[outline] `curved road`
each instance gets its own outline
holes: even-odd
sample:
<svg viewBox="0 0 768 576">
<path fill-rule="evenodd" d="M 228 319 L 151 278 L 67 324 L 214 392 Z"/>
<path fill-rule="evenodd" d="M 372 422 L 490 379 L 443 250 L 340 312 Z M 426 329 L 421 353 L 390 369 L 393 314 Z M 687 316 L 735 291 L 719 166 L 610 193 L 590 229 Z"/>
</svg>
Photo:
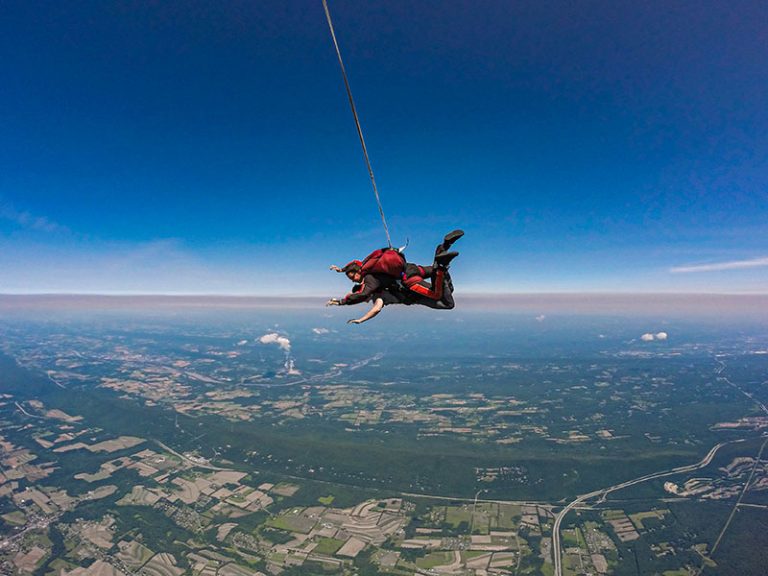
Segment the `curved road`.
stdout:
<svg viewBox="0 0 768 576">
<path fill-rule="evenodd" d="M 553 527 L 552 536 L 552 543 L 554 570 L 555 576 L 562 576 L 562 563 L 560 537 L 560 526 L 567 513 L 582 502 L 601 495 L 601 503 L 609 493 L 644 482 L 666 476 L 689 472 L 705 467 L 710 463 L 719 449 L 724 445 L 745 441 L 742 439 L 719 443 L 712 448 L 703 459 L 694 464 L 677 467 L 672 469 L 650 474 L 609 487 L 578 496 L 578 497 L 557 514 Z"/>
</svg>

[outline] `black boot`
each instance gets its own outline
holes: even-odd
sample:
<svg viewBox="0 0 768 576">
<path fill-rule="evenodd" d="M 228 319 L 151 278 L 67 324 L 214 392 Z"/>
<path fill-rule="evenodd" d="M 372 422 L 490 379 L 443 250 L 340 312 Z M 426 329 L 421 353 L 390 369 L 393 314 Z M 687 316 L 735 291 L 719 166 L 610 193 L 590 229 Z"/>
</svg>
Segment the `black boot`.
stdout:
<svg viewBox="0 0 768 576">
<path fill-rule="evenodd" d="M 450 232 L 444 236 L 443 242 L 436 247 L 435 253 L 436 255 L 446 251 L 450 248 L 452 244 L 464 235 L 463 230 L 457 229 L 451 232 Z"/>
<path fill-rule="evenodd" d="M 447 269 L 450 263 L 453 259 L 459 255 L 459 252 L 441 252 L 435 256 L 434 261 L 437 266 L 443 268 Z"/>
<path fill-rule="evenodd" d="M 447 250 L 453 243 L 459 239 L 464 235 L 464 231 L 460 229 L 457 229 L 445 235 L 444 239 L 443 244 L 444 249 Z"/>
</svg>

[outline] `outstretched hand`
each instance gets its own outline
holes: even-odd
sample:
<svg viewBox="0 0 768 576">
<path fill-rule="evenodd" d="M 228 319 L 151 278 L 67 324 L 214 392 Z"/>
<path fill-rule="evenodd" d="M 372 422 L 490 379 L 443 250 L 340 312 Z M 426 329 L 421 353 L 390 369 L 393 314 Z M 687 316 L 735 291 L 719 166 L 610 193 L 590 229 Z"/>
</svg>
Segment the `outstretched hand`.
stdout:
<svg viewBox="0 0 768 576">
<path fill-rule="evenodd" d="M 347 324 L 361 324 L 363 321 L 360 319 L 351 319 L 347 321 Z"/>
<path fill-rule="evenodd" d="M 332 271 L 338 272 L 342 272 L 342 269 L 336 265 L 332 265 L 328 268 Z"/>
<path fill-rule="evenodd" d="M 328 300 L 325 305 L 328 306 L 337 306 L 341 304 L 341 301 L 337 298 L 332 298 Z"/>
</svg>

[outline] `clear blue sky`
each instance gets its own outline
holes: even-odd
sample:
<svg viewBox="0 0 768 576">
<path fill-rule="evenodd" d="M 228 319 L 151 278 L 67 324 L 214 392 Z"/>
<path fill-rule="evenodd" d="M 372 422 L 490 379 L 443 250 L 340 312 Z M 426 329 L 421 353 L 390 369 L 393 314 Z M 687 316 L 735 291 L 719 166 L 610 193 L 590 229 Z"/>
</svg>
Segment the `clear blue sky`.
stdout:
<svg viewBox="0 0 768 576">
<path fill-rule="evenodd" d="M 329 1 L 395 244 L 410 238 L 409 259 L 426 263 L 442 233 L 459 226 L 467 231 L 453 270 L 459 292 L 644 291 L 768 292 L 768 3 L 636 1 Z M 342 278 L 326 271 L 385 243 L 320 1 L 9 2 L 0 8 L 0 292 L 127 292 L 339 295 L 347 288 Z"/>
</svg>

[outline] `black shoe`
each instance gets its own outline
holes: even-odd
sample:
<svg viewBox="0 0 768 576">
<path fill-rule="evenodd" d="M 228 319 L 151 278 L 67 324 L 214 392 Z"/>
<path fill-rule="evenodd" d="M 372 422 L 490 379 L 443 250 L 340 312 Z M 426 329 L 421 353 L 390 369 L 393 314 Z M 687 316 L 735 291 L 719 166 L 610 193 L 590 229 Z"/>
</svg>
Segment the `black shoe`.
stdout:
<svg viewBox="0 0 768 576">
<path fill-rule="evenodd" d="M 434 259 L 436 266 L 443 268 L 447 268 L 452 260 L 459 255 L 459 252 L 442 252 L 436 255 Z"/>
<path fill-rule="evenodd" d="M 453 243 L 459 239 L 464 235 L 464 231 L 460 229 L 455 230 L 445 235 L 443 245 L 444 249 L 447 250 Z"/>
</svg>

